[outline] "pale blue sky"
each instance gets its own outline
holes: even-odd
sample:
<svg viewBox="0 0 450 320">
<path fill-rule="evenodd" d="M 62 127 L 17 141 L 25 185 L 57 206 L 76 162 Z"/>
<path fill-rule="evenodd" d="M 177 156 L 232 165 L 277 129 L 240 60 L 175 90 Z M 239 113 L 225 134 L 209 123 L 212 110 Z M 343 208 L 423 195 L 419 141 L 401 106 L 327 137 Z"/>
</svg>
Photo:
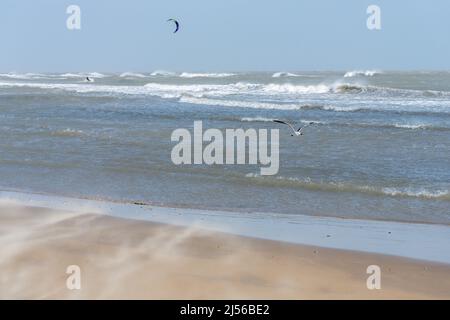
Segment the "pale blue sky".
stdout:
<svg viewBox="0 0 450 320">
<path fill-rule="evenodd" d="M 376 69 L 450 69 L 450 0 L 285 0 L 166 0 L 162 1 L 132 0 L 2 0 L 0 4 L 0 71 L 36 72 L 77 71 L 151 71 L 158 69 L 177 71 L 323 70 Z M 82 31 L 69 31 L 66 27 L 66 7 L 71 4 L 80 5 L 82 12 Z M 369 3 L 381 6 L 382 20 L 382 31 L 369 31 L 366 27 L 366 10 Z M 172 34 L 173 26 L 165 21 L 173 17 L 181 21 L 180 33 Z"/>
</svg>

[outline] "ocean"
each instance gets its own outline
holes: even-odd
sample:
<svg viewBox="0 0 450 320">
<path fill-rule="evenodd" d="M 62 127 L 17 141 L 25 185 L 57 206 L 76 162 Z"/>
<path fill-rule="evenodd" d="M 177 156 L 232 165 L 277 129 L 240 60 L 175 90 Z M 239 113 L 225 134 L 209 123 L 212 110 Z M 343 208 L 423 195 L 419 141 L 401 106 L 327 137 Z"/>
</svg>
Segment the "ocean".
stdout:
<svg viewBox="0 0 450 320">
<path fill-rule="evenodd" d="M 372 70 L 356 70 L 345 72 L 254 72 L 200 73 L 158 71 L 151 73 L 60 73 L 56 74 L 14 73 L 0 74 L 0 189 L 127 202 L 152 203 L 156 205 L 234 211 L 244 215 L 250 212 L 262 212 L 272 219 L 279 213 L 294 215 L 329 216 L 347 218 L 450 224 L 450 72 L 392 72 Z M 174 165 L 171 160 L 171 151 L 175 144 L 171 139 L 172 132 L 179 128 L 193 129 L 194 121 L 202 120 L 204 128 L 231 129 L 280 129 L 280 169 L 276 176 L 261 176 L 257 165 Z M 300 137 L 291 137 L 289 128 L 273 122 L 275 118 L 301 125 L 313 122 Z M 95 81 L 87 83 L 86 76 Z"/>
</svg>

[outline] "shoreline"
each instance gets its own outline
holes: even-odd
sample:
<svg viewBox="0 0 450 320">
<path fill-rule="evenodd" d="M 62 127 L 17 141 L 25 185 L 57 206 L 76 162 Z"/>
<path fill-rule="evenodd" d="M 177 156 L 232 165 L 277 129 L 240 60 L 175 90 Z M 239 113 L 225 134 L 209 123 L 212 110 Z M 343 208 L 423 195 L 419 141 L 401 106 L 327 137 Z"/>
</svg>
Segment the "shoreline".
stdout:
<svg viewBox="0 0 450 320">
<path fill-rule="evenodd" d="M 210 232 L 218 232 L 258 239 L 277 241 L 286 243 L 377 254 L 450 265 L 450 253 L 447 249 L 450 245 L 450 226 L 445 225 L 366 220 L 298 215 L 220 211 L 171 207 L 163 207 L 140 203 L 126 203 L 97 200 L 91 200 L 49 195 L 11 191 L 0 191 L 0 201 L 10 201 L 26 206 L 48 208 L 54 210 L 73 211 L 81 211 L 131 220 L 144 221 L 182 227 L 193 227 L 203 229 Z"/>
<path fill-rule="evenodd" d="M 279 213 L 268 211 L 260 211 L 253 209 L 244 209 L 240 211 L 238 209 L 228 208 L 211 207 L 193 206 L 174 203 L 169 203 L 147 200 L 122 200 L 106 197 L 92 197 L 80 195 L 75 196 L 67 194 L 55 194 L 47 192 L 38 192 L 38 191 L 9 188 L 0 186 L 0 200 L 2 193 L 11 194 L 16 194 L 31 195 L 54 198 L 63 198 L 74 199 L 82 201 L 91 201 L 103 203 L 111 203 L 125 205 L 150 206 L 149 207 L 176 209 L 182 210 L 184 209 L 193 211 L 194 210 L 204 212 L 220 212 L 230 214 L 243 214 L 256 215 L 267 214 L 273 216 L 278 216 L 295 217 L 296 215 L 310 217 L 315 217 L 319 218 L 355 221 L 370 221 L 392 223 L 401 223 L 415 225 L 415 224 L 424 225 L 446 226 L 450 227 L 450 224 L 433 222 L 419 221 L 414 220 L 410 221 L 401 219 L 393 220 L 378 218 L 369 219 L 367 218 L 343 217 L 332 215 L 323 214 L 314 216 L 305 214 Z"/>
</svg>

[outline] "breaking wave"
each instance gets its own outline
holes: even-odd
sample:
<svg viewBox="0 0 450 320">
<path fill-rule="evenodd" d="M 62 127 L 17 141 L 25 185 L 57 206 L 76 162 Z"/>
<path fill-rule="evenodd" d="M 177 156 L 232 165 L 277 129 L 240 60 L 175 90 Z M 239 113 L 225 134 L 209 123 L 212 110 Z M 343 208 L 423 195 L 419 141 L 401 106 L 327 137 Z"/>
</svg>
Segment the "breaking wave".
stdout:
<svg viewBox="0 0 450 320">
<path fill-rule="evenodd" d="M 273 78 L 290 77 L 300 77 L 300 75 L 292 73 L 286 72 L 277 72 L 272 75 Z"/>
<path fill-rule="evenodd" d="M 300 94 L 327 93 L 333 90 L 332 88 L 324 84 L 312 85 L 304 85 L 282 84 L 269 84 L 261 86 L 261 91 L 266 93 L 271 92 L 269 93 L 288 94 Z"/>
<path fill-rule="evenodd" d="M 52 132 L 53 137 L 54 136 L 65 137 L 78 137 L 84 135 L 84 133 L 82 130 L 78 130 L 67 128 L 68 129 L 59 130 Z"/>
<path fill-rule="evenodd" d="M 421 124 L 394 124 L 393 126 L 397 128 L 408 129 L 425 129 L 433 127 L 431 125 Z"/>
<path fill-rule="evenodd" d="M 240 82 L 227 84 L 172 84 L 150 83 L 140 86 L 106 85 L 87 86 L 71 83 L 55 83 L 19 82 L 15 83 L 11 82 L 2 82 L 0 86 L 7 87 L 29 87 L 47 89 L 62 89 L 83 92 L 87 91 L 92 92 L 117 92 L 130 93 L 135 92 L 141 94 L 156 92 L 157 93 L 175 93 L 179 96 L 186 94 L 192 94 L 197 97 L 202 97 L 198 94 L 206 94 L 212 96 L 223 96 L 235 94 L 266 95 L 296 95 L 338 93 L 386 92 L 393 92 L 405 94 L 419 94 L 424 92 L 417 90 L 408 90 L 356 85 L 352 84 L 339 84 L 328 85 L 324 84 L 310 85 L 279 84 L 271 83 L 268 84 Z M 88 76 L 94 78 L 106 77 L 104 75 L 93 73 L 87 74 L 65 74 L 60 76 L 82 78 Z M 125 77 L 130 76 L 141 77 L 145 77 L 145 75 L 125 73 L 120 76 Z"/>
<path fill-rule="evenodd" d="M 157 70 L 153 72 L 149 75 L 154 76 L 160 76 L 167 77 L 176 75 L 176 73 L 169 71 L 161 70 Z"/>
<path fill-rule="evenodd" d="M 125 78 L 146 78 L 147 76 L 143 74 L 139 73 L 127 72 L 125 72 L 121 74 L 120 77 Z"/>
<path fill-rule="evenodd" d="M 80 94 L 119 95 L 143 95 L 159 97 L 165 99 L 177 99 L 181 102 L 216 106 L 286 110 L 305 109 L 316 109 L 339 112 L 377 111 L 386 112 L 427 113 L 450 113 L 450 99 L 438 99 L 423 96 L 423 91 L 415 90 L 397 89 L 339 83 L 331 85 L 320 84 L 314 85 L 274 84 L 251 83 L 241 82 L 225 84 L 173 84 L 151 83 L 143 85 L 99 85 L 92 83 L 50 83 L 28 82 L 6 82 L 0 82 L 0 88 L 17 87 L 51 90 L 67 91 Z M 344 98 L 343 94 L 361 94 L 358 98 L 352 99 Z"/>
<path fill-rule="evenodd" d="M 258 117 L 244 117 L 239 120 L 242 122 L 273 122 L 274 118 L 259 117 L 261 116 Z M 330 124 L 332 123 L 322 122 L 324 121 L 306 120 L 300 120 L 299 122 L 303 124 L 308 124 L 323 125 Z"/>
<path fill-rule="evenodd" d="M 349 84 L 338 84 L 332 88 L 333 91 L 337 93 L 361 93 L 366 92 L 370 90 L 370 87 L 364 86 L 355 85 Z M 375 89 L 375 87 L 372 88 Z"/>
<path fill-rule="evenodd" d="M 40 75 L 31 73 L 21 74 L 13 73 L 9 73 L 3 74 L 5 73 L 1 74 L 0 73 L 0 77 L 14 79 L 32 79 L 36 77 L 40 77 Z"/>
<path fill-rule="evenodd" d="M 90 72 L 88 73 L 65 73 L 60 75 L 61 77 L 70 78 L 83 78 L 87 77 L 94 78 L 104 78 L 108 76 L 101 73 L 95 72 Z"/>
<path fill-rule="evenodd" d="M 379 188 L 371 186 L 362 186 L 345 183 L 331 182 L 315 182 L 308 178 L 303 179 L 278 176 L 276 177 L 262 176 L 258 174 L 250 173 L 244 177 L 253 179 L 255 183 L 275 187 L 283 187 L 300 188 L 310 190 L 328 192 L 347 192 L 352 193 L 356 192 L 376 196 L 403 197 L 424 199 L 433 200 L 439 200 L 450 201 L 450 191 L 446 190 L 440 190 L 432 191 L 424 189 L 402 188 L 391 188 L 387 187 L 383 188 Z"/>
<path fill-rule="evenodd" d="M 323 105 L 316 105 L 285 103 L 277 103 L 261 102 L 253 101 L 231 100 L 217 99 L 205 98 L 201 98 L 190 96 L 183 96 L 179 98 L 179 102 L 185 103 L 201 105 L 232 107 L 262 109 L 285 110 L 290 110 L 311 109 L 328 111 L 343 112 L 352 112 L 368 110 L 360 107 L 343 106 Z"/>
<path fill-rule="evenodd" d="M 190 97 L 182 96 L 179 101 L 183 103 L 187 103 L 201 105 L 219 106 L 247 108 L 262 109 L 290 110 L 302 109 L 302 105 L 298 104 L 279 104 L 275 103 L 255 102 L 249 101 L 229 100 L 225 100 L 202 98 Z"/>
<path fill-rule="evenodd" d="M 19 80 L 28 80 L 49 79 L 62 79 L 66 78 L 61 75 L 53 74 L 48 74 L 30 73 L 26 73 L 22 74 L 18 73 L 2 73 L 0 76 L 2 78 L 14 79 Z"/>
<path fill-rule="evenodd" d="M 428 130 L 449 131 L 450 127 L 439 126 L 428 123 L 428 124 L 423 123 L 421 124 L 415 124 L 383 123 L 376 123 L 354 122 L 327 121 L 322 121 L 306 119 L 302 119 L 297 122 L 304 124 L 311 124 L 322 126 L 334 126 L 345 127 L 368 128 L 393 129 L 418 130 Z M 254 117 L 245 117 L 237 119 L 230 119 L 232 120 L 244 122 L 272 122 L 275 118 L 270 118 L 258 116 Z M 303 106 L 303 108 L 308 108 L 308 106 Z"/>
<path fill-rule="evenodd" d="M 258 117 L 244 117 L 240 119 L 240 121 L 245 122 L 272 122 L 273 120 L 272 118 Z"/>
<path fill-rule="evenodd" d="M 192 73 L 184 72 L 180 74 L 179 77 L 184 78 L 221 78 L 235 76 L 235 74 L 231 73 Z"/>
<path fill-rule="evenodd" d="M 404 197 L 413 197 L 420 198 L 431 199 L 450 200 L 450 192 L 447 190 L 443 190 L 431 191 L 424 189 L 419 190 L 409 189 L 384 188 L 382 190 L 384 194 L 395 197 L 397 196 Z"/>
<path fill-rule="evenodd" d="M 198 98 L 205 97 L 221 97 L 229 95 L 245 94 L 250 95 L 266 95 L 289 94 L 302 94 L 325 93 L 330 92 L 330 88 L 325 85 L 311 85 L 307 86 L 287 84 L 259 84 L 238 82 L 238 83 L 216 85 L 212 84 L 179 85 L 166 84 L 150 83 L 144 86 L 147 90 L 155 92 L 162 92 L 174 95 L 179 97 L 187 95 L 193 96 Z"/>
<path fill-rule="evenodd" d="M 360 70 L 355 70 L 357 71 L 350 71 L 345 73 L 344 78 L 349 78 L 358 76 L 362 76 L 371 77 L 377 74 L 380 74 L 381 72 L 374 70 L 368 70 L 364 71 Z"/>
</svg>

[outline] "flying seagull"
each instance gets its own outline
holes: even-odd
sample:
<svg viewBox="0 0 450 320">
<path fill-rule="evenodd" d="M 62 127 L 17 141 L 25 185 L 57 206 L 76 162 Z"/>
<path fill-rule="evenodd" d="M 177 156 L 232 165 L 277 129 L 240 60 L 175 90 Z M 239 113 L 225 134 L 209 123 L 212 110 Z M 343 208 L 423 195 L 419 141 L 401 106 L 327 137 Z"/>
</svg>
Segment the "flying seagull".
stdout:
<svg viewBox="0 0 450 320">
<path fill-rule="evenodd" d="M 273 122 L 274 122 L 286 125 L 290 127 L 294 133 L 295 134 L 291 134 L 291 136 L 299 136 L 303 135 L 303 129 L 308 126 L 314 124 L 314 122 L 310 122 L 307 124 L 303 126 L 298 128 L 297 130 L 289 123 L 284 121 L 278 120 L 273 120 Z"/>
</svg>

